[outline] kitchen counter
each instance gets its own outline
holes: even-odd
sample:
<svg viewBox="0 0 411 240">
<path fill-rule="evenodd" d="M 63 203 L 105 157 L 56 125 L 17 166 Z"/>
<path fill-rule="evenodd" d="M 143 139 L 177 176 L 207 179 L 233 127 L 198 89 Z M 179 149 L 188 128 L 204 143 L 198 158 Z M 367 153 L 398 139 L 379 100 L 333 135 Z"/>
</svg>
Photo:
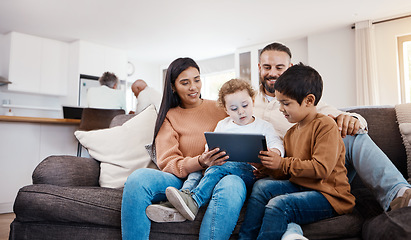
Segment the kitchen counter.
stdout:
<svg viewBox="0 0 411 240">
<path fill-rule="evenodd" d="M 56 124 L 75 125 L 79 125 L 81 120 L 79 119 L 66 119 L 48 118 L 30 117 L 14 116 L 10 116 L 0 115 L 0 121 L 11 122 L 16 122 L 35 123 L 45 123 Z"/>
<path fill-rule="evenodd" d="M 1 191 L 0 198 L 0 213 L 12 212 L 14 200 L 19 189 L 22 187 L 32 183 L 32 173 L 36 166 L 45 158 L 52 155 L 77 155 L 78 142 L 74 134 L 79 127 L 80 123 L 80 119 L 69 119 L 47 118 L 34 117 L 8 116 L 0 115 L 0 187 Z"/>
</svg>

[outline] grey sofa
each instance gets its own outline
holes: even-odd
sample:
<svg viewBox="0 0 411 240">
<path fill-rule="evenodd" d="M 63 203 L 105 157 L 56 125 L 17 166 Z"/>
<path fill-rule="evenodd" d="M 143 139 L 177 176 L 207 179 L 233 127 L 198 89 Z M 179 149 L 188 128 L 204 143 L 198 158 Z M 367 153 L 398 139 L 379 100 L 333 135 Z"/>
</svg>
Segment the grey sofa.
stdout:
<svg viewBox="0 0 411 240">
<path fill-rule="evenodd" d="M 14 210 L 16 217 L 11 225 L 10 239 L 121 239 L 121 209 L 122 189 L 101 188 L 98 183 L 99 175 L 99 162 L 93 159 L 70 156 L 52 156 L 47 158 L 39 164 L 33 173 L 33 184 L 20 189 L 14 203 Z M 362 185 L 360 178 L 356 177 L 352 183 L 352 191 L 356 198 L 356 207 L 351 214 L 340 216 L 303 226 L 304 234 L 310 239 L 361 239 L 365 236 L 371 236 L 376 227 L 372 222 L 376 216 L 381 215 L 383 211 L 369 190 Z M 369 126 L 369 134 L 376 143 L 389 157 L 402 174 L 408 179 L 406 165 L 406 154 L 399 131 L 394 108 L 390 106 L 380 106 L 376 107 L 364 107 L 345 110 L 359 113 L 367 119 Z M 188 221 L 181 223 L 152 223 L 150 239 L 198 239 L 198 231 L 206 208 L 202 207 L 195 221 Z M 243 220 L 245 206 L 242 211 L 236 227 L 230 239 L 237 239 L 239 228 Z M 121 124 L 132 116 L 126 115 L 120 115 L 113 119 L 112 126 Z M 404 208 L 391 213 L 398 212 L 408 220 L 411 216 L 411 208 Z M 383 215 L 389 217 L 390 213 Z"/>
</svg>

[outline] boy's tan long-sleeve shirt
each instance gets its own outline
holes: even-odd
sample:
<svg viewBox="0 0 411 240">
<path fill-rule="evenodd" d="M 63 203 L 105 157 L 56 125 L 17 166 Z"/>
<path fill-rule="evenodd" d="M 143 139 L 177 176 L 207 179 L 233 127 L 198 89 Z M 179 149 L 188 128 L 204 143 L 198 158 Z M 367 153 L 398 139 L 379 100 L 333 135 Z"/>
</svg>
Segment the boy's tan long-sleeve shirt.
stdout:
<svg viewBox="0 0 411 240">
<path fill-rule="evenodd" d="M 290 175 L 290 181 L 301 186 L 318 191 L 324 195 L 338 214 L 342 214 L 351 212 L 355 204 L 355 198 L 350 192 L 350 187 L 347 176 L 347 171 L 345 167 L 345 147 L 337 127 L 335 121 L 331 118 L 322 114 L 317 114 L 316 118 L 304 127 L 299 128 L 295 125 L 289 129 L 284 138 L 284 145 L 287 156 L 293 156 L 283 158 L 279 167 L 285 175 Z"/>
</svg>

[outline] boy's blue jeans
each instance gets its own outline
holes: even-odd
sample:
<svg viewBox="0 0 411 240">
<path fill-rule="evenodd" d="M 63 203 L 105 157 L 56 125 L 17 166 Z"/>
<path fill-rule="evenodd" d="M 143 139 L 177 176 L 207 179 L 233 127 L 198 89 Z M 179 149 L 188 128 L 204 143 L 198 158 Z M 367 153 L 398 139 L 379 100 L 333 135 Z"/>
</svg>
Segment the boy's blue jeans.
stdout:
<svg viewBox="0 0 411 240">
<path fill-rule="evenodd" d="M 325 197 L 320 193 L 294 184 L 287 180 L 274 180 L 270 178 L 260 180 L 255 183 L 250 197 L 248 203 L 245 219 L 240 231 L 239 239 L 280 239 L 286 231 L 289 223 L 306 224 L 334 216 L 335 212 Z"/>
<path fill-rule="evenodd" d="M 405 187 L 411 187 L 399 171 L 385 154 L 371 139 L 368 134 L 360 134 L 353 136 L 347 136 L 343 139 L 346 150 L 346 167 L 349 173 L 347 173 L 350 183 L 353 179 L 357 172 L 364 184 L 375 194 L 376 198 L 384 210 L 387 211 L 391 202 L 395 197 L 400 188 Z M 293 231 L 299 234 L 303 235 L 301 228 L 296 224 L 290 225 L 287 231 Z"/>
<path fill-rule="evenodd" d="M 129 176 L 124 186 L 121 213 L 121 221 L 122 235 L 123 239 L 149 239 L 151 223 L 145 212 L 146 208 L 154 202 L 166 201 L 165 190 L 167 187 L 172 186 L 178 189 L 182 186 L 183 180 L 172 174 L 152 169 L 138 169 Z M 240 177 L 233 175 L 228 175 L 221 179 L 214 188 L 211 199 L 201 223 L 199 239 L 228 239 L 235 227 L 242 207 L 246 197 L 246 188 L 244 182 Z"/>
<path fill-rule="evenodd" d="M 243 180 L 245 184 L 247 189 L 251 189 L 256 179 L 253 173 L 253 169 L 251 165 L 247 163 L 243 162 L 235 162 L 227 161 L 222 165 L 212 166 L 208 168 L 205 172 L 203 177 L 197 187 L 190 191 L 195 195 L 191 195 L 198 205 L 200 207 L 207 203 L 210 199 L 215 186 L 222 178 L 228 175 L 234 175 L 238 176 Z"/>
</svg>

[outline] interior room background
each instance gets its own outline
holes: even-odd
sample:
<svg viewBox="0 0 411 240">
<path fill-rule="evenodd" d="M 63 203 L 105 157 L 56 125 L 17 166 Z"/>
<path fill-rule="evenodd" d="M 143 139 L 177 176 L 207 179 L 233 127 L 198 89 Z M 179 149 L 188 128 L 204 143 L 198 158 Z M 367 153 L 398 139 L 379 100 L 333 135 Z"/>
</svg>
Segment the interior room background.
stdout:
<svg viewBox="0 0 411 240">
<path fill-rule="evenodd" d="M 350 26 L 345 26 L 326 31 L 313 34 L 295 39 L 275 39 L 271 41 L 279 41 L 289 46 L 293 54 L 292 63 L 302 62 L 310 65 L 318 70 L 324 79 L 324 89 L 323 100 L 329 104 L 338 107 L 346 107 L 358 105 L 356 91 L 355 30 Z M 389 21 L 372 25 L 375 37 L 378 92 L 378 103 L 382 105 L 394 105 L 402 102 L 398 54 L 398 48 L 397 37 L 411 35 L 411 17 L 401 19 Z M 258 87 L 258 51 L 269 42 L 237 49 L 233 54 L 222 56 L 217 56 L 211 59 L 195 59 L 200 66 L 204 85 L 202 95 L 207 98 L 216 98 L 216 92 L 223 81 L 233 77 L 239 77 L 239 58 L 240 54 L 248 52 L 250 56 L 250 79 L 254 87 Z M 58 109 L 63 105 L 76 105 L 75 100 L 63 97 L 32 94 L 13 92 L 9 92 L 5 86 L 0 86 L 1 99 L 10 99 L 13 104 L 43 106 Z M 143 79 L 151 86 L 162 92 L 163 82 L 163 73 L 169 62 L 149 63 L 128 59 L 134 67 L 134 73 L 125 79 L 129 86 L 133 81 L 139 78 Z M 25 111 L 24 116 L 62 117 L 62 111 L 54 111 L 30 109 L 16 109 L 13 111 Z M 127 88 L 128 105 L 129 111 L 134 105 L 134 98 L 129 88 Z M 0 114 L 4 114 L 9 109 L 1 105 Z M 4 40 L 4 35 L 0 35 L 0 45 Z M 5 69 L 1 67 L 0 75 L 4 75 Z M 0 66 L 4 66 L 1 62 Z"/>
</svg>

